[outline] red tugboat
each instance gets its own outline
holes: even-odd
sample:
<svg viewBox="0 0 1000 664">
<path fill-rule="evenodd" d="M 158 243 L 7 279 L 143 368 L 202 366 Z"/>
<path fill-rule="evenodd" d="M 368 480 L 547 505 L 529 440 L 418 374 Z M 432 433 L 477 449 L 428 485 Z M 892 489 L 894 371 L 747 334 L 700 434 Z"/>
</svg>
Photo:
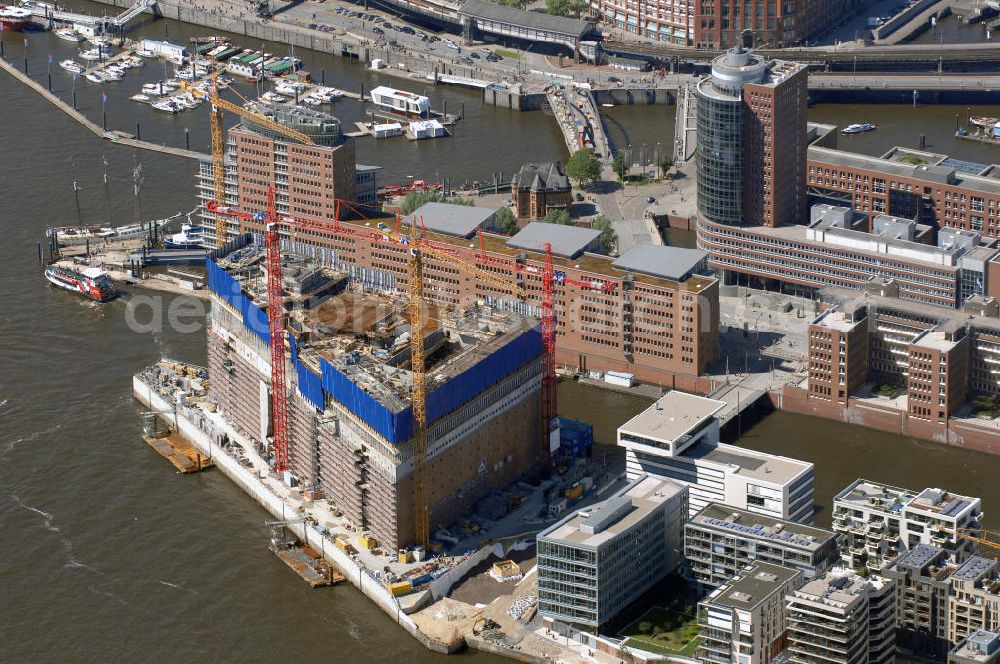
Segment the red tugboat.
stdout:
<svg viewBox="0 0 1000 664">
<path fill-rule="evenodd" d="M 45 271 L 45 276 L 48 281 L 61 288 L 75 292 L 97 302 L 106 302 L 117 296 L 118 292 L 107 272 L 98 268 L 90 267 L 79 267 L 70 263 L 60 262 L 48 266 Z"/>
<path fill-rule="evenodd" d="M 23 8 L 4 5 L 0 5 L 0 28 L 4 31 L 21 31 L 33 16 L 30 10 Z"/>
</svg>

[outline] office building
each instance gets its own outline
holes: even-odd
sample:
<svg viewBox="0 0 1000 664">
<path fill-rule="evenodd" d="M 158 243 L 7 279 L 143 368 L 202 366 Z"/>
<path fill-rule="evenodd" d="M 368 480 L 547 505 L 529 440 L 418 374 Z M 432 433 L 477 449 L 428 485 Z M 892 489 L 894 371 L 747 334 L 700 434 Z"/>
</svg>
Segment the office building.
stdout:
<svg viewBox="0 0 1000 664">
<path fill-rule="evenodd" d="M 775 226 L 788 223 L 801 223 L 806 217 L 805 179 L 807 139 L 806 126 L 807 70 L 799 64 L 775 60 L 767 61 L 739 46 L 713 60 L 711 74 L 700 80 L 696 86 L 698 145 L 697 175 L 699 216 L 713 224 Z"/>
<path fill-rule="evenodd" d="M 794 664 L 814 664 L 818 662 L 833 664 L 881 664 L 895 661 L 894 630 L 896 609 L 892 582 L 877 576 L 863 577 L 844 568 L 836 568 L 806 583 L 786 596 L 786 608 L 788 619 L 788 661 Z"/>
<path fill-rule="evenodd" d="M 497 208 L 461 205 L 449 203 L 429 202 L 416 209 L 401 221 L 406 228 L 415 223 L 419 228 L 436 233 L 441 233 L 458 238 L 462 237 L 471 239 L 479 232 L 499 231 L 496 220 Z"/>
<path fill-rule="evenodd" d="M 734 577 L 710 593 L 698 606 L 698 620 L 701 630 L 697 657 L 702 661 L 738 664 L 769 664 L 787 647 L 785 597 L 801 584 L 802 572 L 762 562 L 754 562 L 738 572 Z"/>
<path fill-rule="evenodd" d="M 591 11 L 611 28 L 627 34 L 666 43 L 709 49 L 728 48 L 737 45 L 750 47 L 765 44 L 780 48 L 792 45 L 825 31 L 848 16 L 855 6 L 850 0 L 821 0 L 810 2 L 799 0 L 783 3 L 767 4 L 758 0 L 745 4 L 724 0 L 713 2 L 701 0 L 692 4 L 677 0 L 642 0 L 635 2 L 620 0 L 590 0 Z"/>
<path fill-rule="evenodd" d="M 411 400 L 411 372 L 408 367 L 410 330 L 405 298 L 365 285 L 333 262 L 290 251 L 282 257 L 282 283 L 288 315 L 288 480 L 329 499 L 357 529 L 369 532 L 386 549 L 412 545 L 415 539 L 414 419 Z M 425 334 L 427 369 L 427 471 L 431 479 L 427 494 L 431 534 L 471 513 L 476 504 L 537 467 L 541 438 L 541 335 L 537 320 L 488 307 L 472 307 L 458 311 L 434 307 L 434 325 Z M 208 285 L 211 296 L 211 329 L 207 337 L 210 382 L 209 397 L 233 428 L 268 450 L 272 430 L 271 361 L 266 308 L 267 296 L 264 251 L 248 234 L 212 254 L 208 262 Z"/>
<path fill-rule="evenodd" d="M 943 548 L 960 561 L 975 553 L 975 543 L 958 535 L 961 531 L 979 527 L 982 515 L 980 499 L 952 494 L 944 490 L 929 488 L 919 492 L 862 479 L 858 479 L 835 496 L 833 504 L 833 530 L 842 534 L 841 553 L 843 561 L 852 568 L 877 572 L 890 565 L 900 555 L 920 544 Z"/>
<path fill-rule="evenodd" d="M 1000 660 L 1000 632 L 980 630 L 967 637 L 950 651 L 948 657 L 948 664 L 997 664 Z"/>
<path fill-rule="evenodd" d="M 632 373 L 637 380 L 697 391 L 707 389 L 708 382 L 698 378 L 718 357 L 718 281 L 704 274 L 705 253 L 695 250 L 663 246 L 637 245 L 616 258 L 592 251 L 600 242 L 598 231 L 533 221 L 512 237 L 483 232 L 477 241 L 465 237 L 463 229 L 435 232 L 425 229 L 422 236 L 476 270 L 430 255 L 424 257 L 425 296 L 446 305 L 482 302 L 490 306 L 515 310 L 527 315 L 540 316 L 543 270 L 546 262 L 545 245 L 551 246 L 554 271 L 554 306 L 557 320 L 556 363 L 582 371 L 615 371 Z M 282 231 L 282 238 L 309 248 L 314 255 L 327 257 L 364 285 L 389 292 L 406 292 L 410 247 L 391 238 L 385 231 L 395 228 L 395 219 L 341 222 L 336 233 Z M 259 234 L 263 229 L 260 223 L 248 219 L 247 226 Z M 497 281 L 480 278 L 477 269 L 494 274 Z M 513 295 L 510 283 L 524 290 L 524 298 Z"/>
<path fill-rule="evenodd" d="M 973 556 L 964 562 L 950 577 L 950 594 L 948 598 L 947 616 L 948 620 L 947 638 L 950 644 L 957 644 L 978 631 L 987 630 L 996 631 L 1000 626 L 1000 571 L 996 560 Z"/>
<path fill-rule="evenodd" d="M 261 105 L 260 110 L 271 119 L 309 137 L 313 144 L 304 143 L 263 126 L 247 121 L 228 129 L 225 160 L 225 180 L 226 206 L 235 211 L 251 214 L 267 210 L 269 190 L 273 188 L 277 213 L 304 221 L 329 222 L 347 217 L 351 211 L 338 201 L 360 202 L 369 206 L 375 205 L 377 167 L 363 167 L 359 174 L 356 168 L 354 142 L 343 133 L 339 119 L 326 113 L 309 109 Z M 200 162 L 197 180 L 198 198 L 203 203 L 215 199 L 211 159 Z M 202 214 L 207 245 L 215 246 L 215 216 L 205 210 Z M 248 230 L 248 226 L 235 217 L 227 218 L 227 234 L 230 239 Z"/>
<path fill-rule="evenodd" d="M 987 412 L 982 418 L 972 402 L 980 395 L 1000 394 L 1000 377 L 995 368 L 1000 358 L 1000 321 L 995 300 L 976 296 L 969 299 L 961 311 L 943 309 L 883 295 L 891 291 L 892 283 L 862 294 L 829 287 L 819 294 L 825 310 L 810 324 L 808 332 L 808 377 L 803 383 L 783 388 L 782 409 L 841 420 L 992 453 L 1000 453 L 1000 433 Z"/>
<path fill-rule="evenodd" d="M 680 484 L 643 476 L 602 502 L 574 513 L 538 534 L 538 610 L 543 616 L 578 628 L 596 632 L 617 616 L 641 595 L 678 567 L 681 561 L 682 527 L 687 515 L 687 489 Z"/>
<path fill-rule="evenodd" d="M 526 164 L 512 177 L 511 190 L 515 213 L 517 217 L 536 220 L 544 218 L 549 210 L 568 210 L 572 201 L 571 184 L 563 169 L 560 161 Z"/>
<path fill-rule="evenodd" d="M 689 503 L 692 516 L 712 502 L 776 518 L 805 523 L 813 522 L 814 464 L 720 443 L 718 412 L 726 405 L 722 402 L 673 390 L 651 406 L 621 426 L 617 433 L 617 444 L 626 450 L 627 475 L 631 479 L 647 473 L 686 484 L 690 491 Z"/>
<path fill-rule="evenodd" d="M 831 531 L 761 515 L 719 504 L 709 504 L 685 524 L 684 550 L 690 573 L 699 584 L 706 587 L 720 586 L 745 566 L 756 561 L 765 562 L 801 571 L 805 578 L 812 578 L 836 564 L 839 559 L 837 536 Z"/>
</svg>

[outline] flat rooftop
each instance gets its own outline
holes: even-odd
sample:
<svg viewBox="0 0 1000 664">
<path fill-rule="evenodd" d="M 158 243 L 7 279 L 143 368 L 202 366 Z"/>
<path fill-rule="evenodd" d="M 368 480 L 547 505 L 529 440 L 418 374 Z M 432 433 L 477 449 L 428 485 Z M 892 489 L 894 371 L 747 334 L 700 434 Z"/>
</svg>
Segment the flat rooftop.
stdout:
<svg viewBox="0 0 1000 664">
<path fill-rule="evenodd" d="M 654 404 L 638 414 L 622 425 L 619 429 L 641 436 L 661 440 L 668 443 L 678 439 L 705 421 L 711 418 L 725 406 L 725 402 L 673 390 L 657 400 Z"/>
<path fill-rule="evenodd" d="M 602 502 L 574 513 L 539 534 L 540 539 L 596 550 L 603 544 L 627 532 L 660 506 L 687 489 L 678 483 L 646 475 L 636 480 Z"/>
<path fill-rule="evenodd" d="M 839 309 L 830 309 L 820 314 L 811 324 L 821 327 L 842 332 L 847 332 L 853 329 L 859 321 L 855 319 L 854 315 L 849 315 L 846 311 Z"/>
<path fill-rule="evenodd" d="M 723 466 L 729 466 L 734 474 L 751 479 L 781 485 L 786 484 L 813 469 L 814 464 L 782 456 L 774 455 L 724 443 L 716 444 L 701 441 L 681 453 L 681 458 L 706 461 Z"/>
<path fill-rule="evenodd" d="M 907 489 L 862 479 L 858 479 L 834 497 L 834 505 L 842 504 L 849 507 L 874 509 L 886 514 L 901 515 L 904 507 L 916 497 L 916 492 Z"/>
<path fill-rule="evenodd" d="M 813 553 L 818 551 L 829 541 L 835 540 L 837 536 L 831 531 L 771 517 L 716 503 L 710 503 L 689 520 L 689 526 L 695 525 L 709 528 L 732 535 L 741 536 L 751 539 L 776 543 Z"/>
<path fill-rule="evenodd" d="M 949 656 L 961 658 L 967 661 L 988 664 L 997 661 L 1000 650 L 1000 631 L 977 630 L 965 638 L 950 651 Z"/>
<path fill-rule="evenodd" d="M 403 224 L 407 226 L 414 222 L 426 229 L 443 234 L 469 239 L 490 219 L 495 215 L 496 209 L 492 208 L 451 204 L 449 203 L 431 202 L 425 204 L 403 219 Z"/>
<path fill-rule="evenodd" d="M 598 230 L 581 228 L 575 226 L 538 222 L 531 222 L 506 242 L 512 247 L 544 252 L 546 244 L 550 245 L 553 254 L 567 258 L 575 258 L 591 248 L 597 241 L 602 233 Z"/>
<path fill-rule="evenodd" d="M 632 247 L 613 262 L 613 266 L 619 269 L 635 272 L 677 281 L 682 281 L 705 265 L 708 253 L 700 250 L 649 244 L 640 244 Z"/>
<path fill-rule="evenodd" d="M 942 489 L 932 488 L 926 488 L 909 505 L 909 511 L 919 511 L 933 516 L 951 518 L 956 518 L 980 504 L 980 499 L 953 494 Z"/>
<path fill-rule="evenodd" d="M 703 601 L 714 605 L 747 610 L 751 610 L 762 603 L 775 593 L 782 591 L 786 584 L 801 575 L 800 571 L 764 562 L 755 562 L 740 571 L 732 578 L 708 595 Z"/>
<path fill-rule="evenodd" d="M 881 588 L 885 581 L 878 577 L 864 578 L 850 570 L 843 568 L 834 568 L 818 578 L 810 580 L 794 592 L 795 596 L 803 599 L 833 604 L 845 608 L 862 599 L 867 593 L 869 587 Z"/>
</svg>

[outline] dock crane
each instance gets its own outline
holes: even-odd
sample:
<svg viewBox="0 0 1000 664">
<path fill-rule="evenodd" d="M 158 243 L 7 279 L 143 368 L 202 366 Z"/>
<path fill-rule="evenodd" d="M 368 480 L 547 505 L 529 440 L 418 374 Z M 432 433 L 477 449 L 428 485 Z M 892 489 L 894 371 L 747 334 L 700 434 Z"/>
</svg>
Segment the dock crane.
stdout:
<svg viewBox="0 0 1000 664">
<path fill-rule="evenodd" d="M 961 529 L 957 531 L 958 537 L 962 539 L 976 542 L 982 546 L 994 549 L 994 558 L 1000 558 L 1000 533 L 983 529 Z"/>
<path fill-rule="evenodd" d="M 212 153 L 213 201 L 218 209 L 226 206 L 225 191 L 225 141 L 223 129 L 223 109 L 240 117 L 305 144 L 314 144 L 313 139 L 305 134 L 281 124 L 259 113 L 223 99 L 219 95 L 217 80 L 219 72 L 215 72 L 209 76 L 213 86 L 208 92 L 195 88 L 190 88 L 185 81 L 181 88 L 187 89 L 195 96 L 209 100 L 211 105 L 210 118 L 210 126 Z M 216 247 L 225 244 L 227 234 L 225 218 L 216 213 Z M 246 103 L 251 103 L 243 98 Z"/>
</svg>

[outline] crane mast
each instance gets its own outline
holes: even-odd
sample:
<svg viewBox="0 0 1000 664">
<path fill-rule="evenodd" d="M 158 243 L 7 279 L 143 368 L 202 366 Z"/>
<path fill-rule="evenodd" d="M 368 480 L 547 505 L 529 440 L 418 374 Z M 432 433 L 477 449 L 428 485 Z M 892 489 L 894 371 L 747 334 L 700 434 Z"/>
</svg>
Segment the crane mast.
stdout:
<svg viewBox="0 0 1000 664">
<path fill-rule="evenodd" d="M 408 276 L 411 361 L 412 389 L 412 408 L 414 432 L 413 441 L 413 464 L 415 479 L 415 536 L 417 543 L 426 548 L 430 546 L 430 536 L 427 456 L 427 429 L 424 342 L 423 260 L 416 223 L 410 223 L 410 258 Z"/>
<path fill-rule="evenodd" d="M 271 356 L 272 409 L 273 439 L 276 472 L 282 473 L 288 469 L 288 435 L 287 390 L 285 366 L 284 320 L 281 261 L 281 249 L 273 186 L 268 192 L 268 208 L 265 218 L 265 239 L 267 270 L 267 307 Z"/>
</svg>

